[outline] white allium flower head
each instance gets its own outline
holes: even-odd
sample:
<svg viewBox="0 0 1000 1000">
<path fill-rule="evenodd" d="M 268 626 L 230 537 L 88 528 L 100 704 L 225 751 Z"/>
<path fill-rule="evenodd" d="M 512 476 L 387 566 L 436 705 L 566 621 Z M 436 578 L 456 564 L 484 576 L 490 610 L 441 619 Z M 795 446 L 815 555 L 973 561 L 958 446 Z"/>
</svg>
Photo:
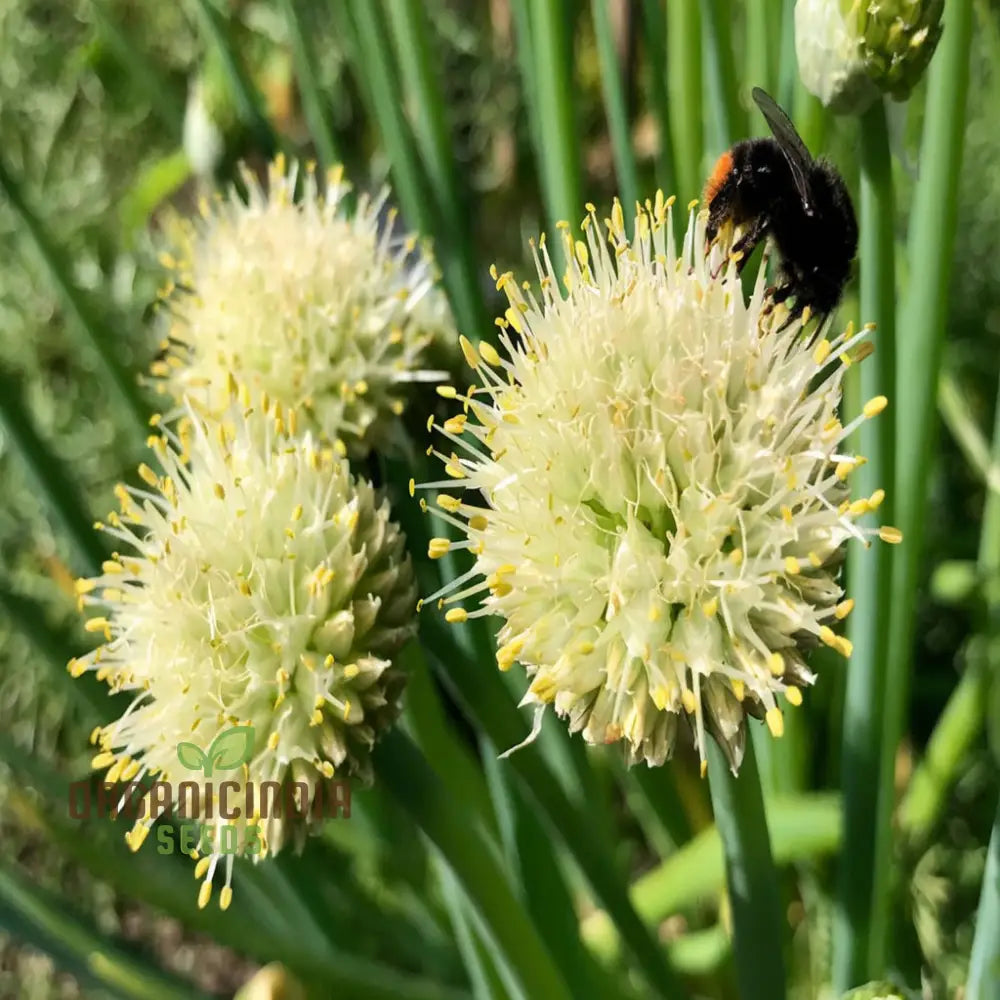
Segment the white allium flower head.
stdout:
<svg viewBox="0 0 1000 1000">
<path fill-rule="evenodd" d="M 518 284 L 510 273 L 494 276 L 511 303 L 501 325 L 502 354 L 486 342 L 462 347 L 480 382 L 465 395 L 445 386 L 437 391 L 463 401 L 464 411 L 438 426 L 447 479 L 421 485 L 437 493 L 434 513 L 466 536 L 463 541 L 431 540 L 431 558 L 460 547 L 472 550 L 474 567 L 434 595 L 452 622 L 485 615 L 502 616 L 497 663 L 503 671 L 519 660 L 532 680 L 523 701 L 536 706 L 536 724 L 548 704 L 591 744 L 625 740 L 629 761 L 660 765 L 673 751 L 680 720 L 687 720 L 704 767 L 706 730 L 716 736 L 735 773 L 743 756 L 746 714 L 763 715 L 775 737 L 783 732 L 782 704 L 800 705 L 802 688 L 814 681 L 803 654 L 821 642 L 848 656 L 851 644 L 834 630 L 851 609 L 836 578 L 846 541 L 876 535 L 898 542 L 898 530 L 863 528 L 854 522 L 880 505 L 883 493 L 851 502 L 846 479 L 863 460 L 844 449 L 857 424 L 885 408 L 885 397 L 871 399 L 860 418 L 843 427 L 837 416 L 844 370 L 870 352 L 867 329 L 827 338 L 808 318 L 787 323 L 787 309 L 770 304 L 762 274 L 747 304 L 735 266 L 718 244 L 706 256 L 705 215 L 692 216 L 680 255 L 674 246 L 670 204 L 660 193 L 637 214 L 634 241 L 627 240 L 622 208 L 615 202 L 606 239 L 591 205 L 582 242 L 568 241 L 564 296 L 544 239 L 535 250 L 540 292 Z"/>
<path fill-rule="evenodd" d="M 144 488 L 115 490 L 122 508 L 100 527 L 123 545 L 99 576 L 78 582 L 81 603 L 102 609 L 85 627 L 104 638 L 102 646 L 68 664 L 74 677 L 91 669 L 115 691 L 131 692 L 135 698 L 121 717 L 93 735 L 101 750 L 93 761 L 109 782 L 142 781 L 147 775 L 172 785 L 191 778 L 177 748 L 184 742 L 206 751 L 220 733 L 237 726 L 252 726 L 252 754 L 241 769 L 223 776 L 241 783 L 235 801 L 243 803 L 248 783 L 262 796 L 263 782 L 305 783 L 311 804 L 339 779 L 370 777 L 370 749 L 380 732 L 394 722 L 404 679 L 390 658 L 414 632 L 415 583 L 403 536 L 369 483 L 355 478 L 333 448 L 297 431 L 294 412 L 230 384 L 230 403 L 221 418 L 202 415 L 189 402 L 186 418 L 149 440 L 163 472 L 140 466 Z M 235 821 L 213 816 L 205 801 L 195 818 L 205 827 L 235 822 L 240 830 L 236 853 L 273 854 L 289 841 L 302 842 L 312 815 L 254 816 L 248 809 Z M 202 904 L 208 902 L 214 872 L 223 855 L 218 845 L 201 860 Z M 127 838 L 136 850 L 152 825 L 153 809 L 146 809 Z M 227 852 L 223 907 L 229 904 L 232 854 Z"/>
<path fill-rule="evenodd" d="M 394 211 L 385 209 L 387 191 L 374 200 L 360 194 L 353 212 L 344 204 L 350 189 L 338 166 L 322 185 L 311 168 L 286 167 L 281 156 L 271 165 L 266 190 L 247 169 L 242 174 L 248 200 L 245 204 L 236 193 L 203 202 L 195 219 L 173 219 L 168 229 L 171 247 L 160 259 L 172 275 L 162 294 L 169 313 L 163 357 L 152 366 L 162 390 L 178 399 L 194 391 L 211 408 L 225 407 L 229 374 L 299 412 L 301 425 L 361 456 L 382 441 L 404 409 L 408 383 L 439 380 L 443 373 L 421 368 L 422 353 L 433 339 L 455 336 L 446 299 L 436 285 L 432 261 L 414 238 L 393 236 Z"/>
</svg>

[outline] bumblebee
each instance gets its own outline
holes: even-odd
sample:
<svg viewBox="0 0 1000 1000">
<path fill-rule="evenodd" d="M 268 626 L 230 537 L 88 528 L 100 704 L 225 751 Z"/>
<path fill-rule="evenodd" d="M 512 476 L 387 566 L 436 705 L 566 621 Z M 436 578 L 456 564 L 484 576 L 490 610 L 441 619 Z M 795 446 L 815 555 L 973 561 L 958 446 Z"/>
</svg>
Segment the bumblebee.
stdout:
<svg viewBox="0 0 1000 1000">
<path fill-rule="evenodd" d="M 770 236 L 780 255 L 779 281 L 773 293 L 774 304 L 793 299 L 789 319 L 800 317 L 806 308 L 822 317 L 833 311 L 842 295 L 858 245 L 858 231 L 854 208 L 843 178 L 829 162 L 813 159 L 787 114 L 759 87 L 751 92 L 774 137 L 740 141 L 719 158 L 707 182 L 703 196 L 709 212 L 707 235 L 711 243 L 728 221 L 742 230 L 731 251 L 742 255 L 738 265 L 741 269 L 759 242 Z"/>
</svg>

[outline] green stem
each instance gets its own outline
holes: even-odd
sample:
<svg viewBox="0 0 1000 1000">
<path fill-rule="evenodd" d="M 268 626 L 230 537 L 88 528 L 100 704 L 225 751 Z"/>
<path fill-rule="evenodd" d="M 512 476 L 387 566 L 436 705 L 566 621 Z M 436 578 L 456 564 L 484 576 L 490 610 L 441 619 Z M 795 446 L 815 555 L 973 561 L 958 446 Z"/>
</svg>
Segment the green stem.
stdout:
<svg viewBox="0 0 1000 1000">
<path fill-rule="evenodd" d="M 993 1000 L 1000 995 L 1000 802 L 999 802 L 988 849 L 987 860 L 976 919 L 976 928 L 971 952 L 969 975 L 964 996 L 968 1000 Z"/>
<path fill-rule="evenodd" d="M 900 833 L 911 843 L 925 843 L 940 817 L 950 789 L 968 753 L 980 736 L 984 722 L 992 675 L 987 652 L 981 649 L 970 649 L 964 673 L 936 723 L 923 755 L 913 774 L 899 808 Z"/>
<path fill-rule="evenodd" d="M 659 136 L 659 150 L 657 160 L 657 183 L 666 196 L 677 193 L 677 172 L 670 116 L 667 74 L 667 30 L 661 0 L 642 0 L 643 37 L 649 65 L 650 80 L 649 84 L 650 100 L 657 123 Z"/>
<path fill-rule="evenodd" d="M 562 239 L 556 240 L 559 221 L 567 221 L 573 232 L 582 213 L 579 142 L 573 96 L 575 92 L 572 53 L 572 17 L 568 0 L 533 0 L 529 4 L 534 60 L 534 77 L 537 88 L 536 106 L 541 130 L 541 160 L 545 182 L 544 195 L 553 239 L 550 250 L 558 261 L 564 253 Z"/>
<path fill-rule="evenodd" d="M 768 92 L 773 94 L 772 62 L 776 62 L 777 53 L 772 51 L 780 41 L 780 33 L 772 33 L 770 10 L 777 6 L 775 0 L 749 0 L 746 4 L 746 50 L 747 54 L 744 77 L 750 87 L 759 86 Z"/>
<path fill-rule="evenodd" d="M 699 196 L 701 187 L 703 145 L 701 92 L 702 88 L 702 45 L 699 5 L 694 2 L 672 2 L 667 5 L 668 88 L 674 145 L 677 155 L 678 198 L 682 208 L 691 200 Z"/>
<path fill-rule="evenodd" d="M 875 850 L 870 976 L 884 974 L 889 948 L 893 843 L 894 771 L 896 754 L 903 732 L 909 696 L 917 590 L 920 580 L 925 521 L 936 425 L 936 408 L 929 404 L 936 392 L 948 307 L 948 290 L 953 261 L 958 201 L 958 179 L 962 160 L 972 24 L 972 0 L 957 0 L 949 6 L 949 16 L 938 51 L 930 67 L 925 122 L 920 160 L 921 174 L 916 187 L 909 242 L 910 283 L 901 314 L 900 329 L 906 332 L 906 350 L 899 353 L 896 394 L 896 471 L 897 521 L 906 541 L 897 549 L 894 565 L 888 640 Z"/>
<path fill-rule="evenodd" d="M 193 0 L 205 37 L 218 55 L 239 119 L 251 132 L 260 152 L 267 157 L 272 157 L 279 147 L 279 140 L 268 120 L 261 109 L 261 98 L 251 78 L 241 65 L 240 58 L 229 36 L 229 23 L 211 0 Z"/>
<path fill-rule="evenodd" d="M 470 824 L 468 811 L 450 795 L 418 749 L 398 728 L 385 735 L 372 753 L 378 779 L 415 820 L 437 848 L 454 873 L 485 925 L 495 945 L 527 996 L 569 1000 L 570 993 L 548 953 L 541 945 L 538 933 L 510 888 L 506 874 L 497 860 L 496 849 L 477 823 Z"/>
<path fill-rule="evenodd" d="M 607 0 L 592 0 L 591 7 L 601 72 L 602 90 L 614 157 L 619 196 L 627 213 L 631 211 L 639 196 L 635 162 L 622 77 L 622 69 L 617 56 Z"/>
<path fill-rule="evenodd" d="M 725 883 L 724 856 L 718 827 L 712 826 L 697 834 L 654 869 L 638 878 L 629 890 L 632 901 L 644 921 L 650 924 L 659 924 L 672 915 L 718 895 Z M 839 848 L 841 841 L 841 804 L 839 795 L 828 793 L 811 793 L 767 800 L 768 829 L 773 830 L 772 847 L 774 862 L 783 864 L 831 854 Z M 605 911 L 596 911 L 583 920 L 583 938 L 600 958 L 610 962 L 618 955 L 620 929 Z"/>
<path fill-rule="evenodd" d="M 716 153 L 720 154 L 737 140 L 745 136 L 747 127 L 746 116 L 740 102 L 732 34 L 732 6 L 730 0 L 700 0 L 708 53 L 711 88 L 710 120 L 713 127 L 712 143 Z"/>
<path fill-rule="evenodd" d="M 330 120 L 326 101 L 319 83 L 315 54 L 310 36 L 310 26 L 305 19 L 305 5 L 299 0 L 279 0 L 288 31 L 304 114 L 314 143 L 321 168 L 328 169 L 342 161 Z"/>
<path fill-rule="evenodd" d="M 435 70 L 435 58 L 422 4 L 390 0 L 387 7 L 404 93 L 412 96 L 416 112 L 416 139 L 422 154 L 430 184 L 436 195 L 437 210 L 445 221 L 448 234 L 448 250 L 455 258 L 455 269 L 460 275 L 461 304 L 460 317 L 466 335 L 472 331 L 479 337 L 486 336 L 491 327 L 480 290 L 480 273 L 477 264 L 471 225 L 472 214 L 467 210 L 468 194 L 456 166 L 451 133 L 447 119 L 445 98 Z"/>
<path fill-rule="evenodd" d="M 879 771 L 886 634 L 883 616 L 891 601 L 892 549 L 877 543 L 872 551 L 852 547 L 848 562 L 848 592 L 858 605 L 847 626 L 854 648 L 847 671 L 843 731 L 841 775 L 845 809 L 845 847 L 840 864 L 834 930 L 834 989 L 841 992 L 866 979 L 872 886 L 876 861 L 873 832 L 879 789 L 873 778 Z M 860 278 L 861 321 L 875 323 L 875 354 L 858 371 L 862 407 L 867 399 L 892 393 L 894 381 L 895 305 L 895 217 L 892 169 L 884 104 L 878 100 L 861 118 Z M 892 524 L 894 424 L 889 414 L 877 420 L 863 422 L 858 432 L 857 450 L 869 460 L 851 476 L 857 496 L 868 497 L 881 487 L 887 493 L 879 517 Z"/>
<path fill-rule="evenodd" d="M 709 780 L 716 825 L 721 837 L 725 857 L 726 879 L 732 910 L 736 975 L 742 1000 L 781 1000 L 785 995 L 785 975 L 782 945 L 782 929 L 785 923 L 781 907 L 778 879 L 773 860 L 763 799 L 752 740 L 748 739 L 739 777 L 732 776 L 723 753 L 711 739 L 708 748 Z"/>
<path fill-rule="evenodd" d="M 411 224 L 435 240 L 435 253 L 441 267 L 443 281 L 458 325 L 474 341 L 491 331 L 480 293 L 475 263 L 467 241 L 456 236 L 451 210 L 438 204 L 443 193 L 432 190 L 417 152 L 415 139 L 402 107 L 402 93 L 397 80 L 390 47 L 385 40 L 387 34 L 381 5 L 367 0 L 355 0 L 345 7 L 353 16 L 356 29 L 355 74 L 370 97 L 380 136 L 390 160 L 395 189 L 404 212 Z M 440 102 L 440 97 L 427 96 L 429 88 L 424 99 Z"/>
<path fill-rule="evenodd" d="M 901 831 L 917 843 L 925 840 L 940 816 L 948 793 L 968 752 L 979 737 L 985 721 L 989 690 L 997 675 L 998 666 L 994 652 L 1000 624 L 995 584 L 989 583 L 987 593 L 988 602 L 985 641 L 976 638 L 968 644 L 965 670 L 935 726 L 922 759 L 915 770 L 900 807 Z M 993 580 L 1000 571 L 1000 493 L 990 484 L 1000 463 L 1000 384 L 996 395 L 992 449 L 988 448 L 978 428 L 971 419 L 952 379 L 942 374 L 939 390 L 939 404 L 952 433 L 968 442 L 963 451 L 974 468 L 979 467 L 988 486 L 983 512 L 977 564 L 977 576 L 980 583 Z"/>
</svg>

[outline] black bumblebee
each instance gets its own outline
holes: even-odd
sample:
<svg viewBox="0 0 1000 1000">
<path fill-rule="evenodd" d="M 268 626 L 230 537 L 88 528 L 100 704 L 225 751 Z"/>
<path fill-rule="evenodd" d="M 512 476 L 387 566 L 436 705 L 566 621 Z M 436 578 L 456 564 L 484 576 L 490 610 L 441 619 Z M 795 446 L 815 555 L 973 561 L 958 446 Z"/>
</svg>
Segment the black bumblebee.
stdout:
<svg viewBox="0 0 1000 1000">
<path fill-rule="evenodd" d="M 741 268 L 759 242 L 770 235 L 781 256 L 780 280 L 772 298 L 775 303 L 794 298 L 790 319 L 800 316 L 807 307 L 814 313 L 824 317 L 836 307 L 849 276 L 858 241 L 858 230 L 852 202 L 842 177 L 833 166 L 822 160 L 814 160 L 786 113 L 761 88 L 754 88 L 752 94 L 775 138 L 742 140 L 719 158 L 706 185 L 704 195 L 709 211 L 707 234 L 710 242 L 727 220 L 746 229 L 731 250 L 742 253 Z"/>
</svg>

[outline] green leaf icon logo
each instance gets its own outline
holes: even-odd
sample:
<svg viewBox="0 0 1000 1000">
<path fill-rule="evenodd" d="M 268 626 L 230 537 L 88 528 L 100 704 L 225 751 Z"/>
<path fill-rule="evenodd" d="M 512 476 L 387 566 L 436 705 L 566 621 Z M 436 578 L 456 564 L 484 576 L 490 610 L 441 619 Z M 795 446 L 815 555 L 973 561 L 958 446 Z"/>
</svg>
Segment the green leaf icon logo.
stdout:
<svg viewBox="0 0 1000 1000">
<path fill-rule="evenodd" d="M 193 771 L 201 771 L 208 763 L 208 758 L 200 748 L 194 744 L 189 742 L 182 742 L 177 745 L 177 755 L 181 764 L 185 769 Z"/>
<path fill-rule="evenodd" d="M 235 726 L 218 734 L 207 751 L 207 764 L 205 768 L 206 776 L 211 775 L 214 770 L 222 771 L 235 770 L 242 764 L 249 762 L 253 754 L 254 730 L 252 726 Z"/>
</svg>

